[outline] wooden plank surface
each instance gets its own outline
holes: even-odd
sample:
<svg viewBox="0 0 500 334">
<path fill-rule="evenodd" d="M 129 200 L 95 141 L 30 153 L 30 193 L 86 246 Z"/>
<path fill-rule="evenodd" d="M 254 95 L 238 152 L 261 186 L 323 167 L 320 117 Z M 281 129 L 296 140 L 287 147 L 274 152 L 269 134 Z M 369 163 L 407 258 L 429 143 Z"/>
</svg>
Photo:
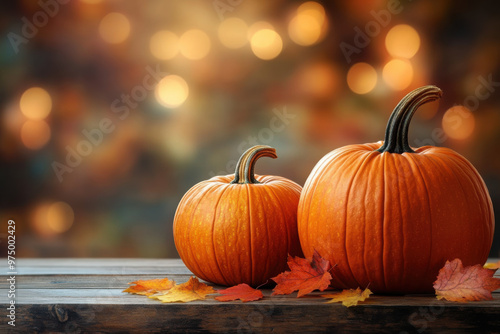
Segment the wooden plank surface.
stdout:
<svg viewBox="0 0 500 334">
<path fill-rule="evenodd" d="M 16 281 L 16 328 L 8 327 L 5 315 L 0 326 L 0 333 L 17 332 L 182 332 L 262 332 L 273 333 L 340 332 L 415 333 L 448 331 L 455 332 L 500 332 L 500 293 L 494 292 L 495 300 L 462 304 L 439 301 L 432 295 L 404 296 L 373 295 L 364 304 L 347 309 L 340 304 L 326 304 L 319 292 L 297 299 L 295 295 L 270 297 L 271 290 L 264 290 L 265 299 L 256 302 L 248 303 L 235 302 L 223 303 L 211 299 L 187 303 L 164 304 L 146 297 L 127 294 L 122 292 L 129 282 L 139 279 L 161 278 L 167 276 L 179 282 L 186 282 L 191 274 L 179 259 L 18 259 Z M 6 313 L 8 285 L 3 278 L 0 282 L 0 308 Z M 0 274 L 5 277 L 7 270 L 2 266 Z"/>
</svg>

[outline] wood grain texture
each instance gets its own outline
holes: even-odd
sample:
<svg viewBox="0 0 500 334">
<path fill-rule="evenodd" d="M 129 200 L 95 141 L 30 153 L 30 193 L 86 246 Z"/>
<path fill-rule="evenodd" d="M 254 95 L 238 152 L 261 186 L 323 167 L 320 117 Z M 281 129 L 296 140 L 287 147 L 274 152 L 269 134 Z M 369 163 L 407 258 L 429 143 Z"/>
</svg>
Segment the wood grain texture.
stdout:
<svg viewBox="0 0 500 334">
<path fill-rule="evenodd" d="M 271 290 L 264 290 L 265 299 L 249 303 L 234 302 L 222 303 L 214 300 L 212 294 L 208 300 L 188 303 L 163 304 L 157 301 L 140 296 L 123 293 L 129 282 L 139 279 L 159 278 L 167 276 L 179 282 L 186 282 L 191 274 L 179 260 L 103 259 L 20 259 L 17 264 L 19 273 L 16 277 L 16 325 L 15 330 L 3 320 L 0 324 L 0 333 L 21 332 L 195 332 L 203 331 L 219 333 L 234 332 L 290 333 L 342 332 L 413 333 L 450 331 L 455 332 L 498 332 L 500 328 L 500 293 L 494 293 L 495 300 L 462 304 L 439 301 L 432 295 L 402 296 L 375 295 L 357 307 L 346 308 L 340 304 L 326 304 L 319 291 L 297 300 L 296 295 L 270 297 Z M 0 283 L 0 308 L 5 311 L 8 287 L 3 278 Z"/>
</svg>

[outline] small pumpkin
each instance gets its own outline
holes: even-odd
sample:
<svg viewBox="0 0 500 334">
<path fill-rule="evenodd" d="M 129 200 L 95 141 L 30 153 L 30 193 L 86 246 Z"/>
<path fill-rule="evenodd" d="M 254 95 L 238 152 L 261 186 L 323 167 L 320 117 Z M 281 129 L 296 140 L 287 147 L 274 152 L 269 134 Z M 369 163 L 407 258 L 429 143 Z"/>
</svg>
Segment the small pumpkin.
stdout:
<svg viewBox="0 0 500 334">
<path fill-rule="evenodd" d="M 433 292 L 432 284 L 445 261 L 460 258 L 466 266 L 486 262 L 492 242 L 494 229 L 494 216 L 491 200 L 485 184 L 475 168 L 462 156 L 449 148 L 426 146 L 414 149 L 408 145 L 408 132 L 411 119 L 418 107 L 425 103 L 439 99 L 443 93 L 436 86 L 424 86 L 407 94 L 396 107 L 390 117 L 383 142 L 345 146 L 332 151 L 320 160 L 307 179 L 299 201 L 298 226 L 301 245 L 306 257 L 310 257 L 315 249 L 325 258 L 335 265 L 332 284 L 336 288 L 353 288 L 369 286 L 372 291 L 384 293 L 410 293 Z"/>
<path fill-rule="evenodd" d="M 275 149 L 265 145 L 258 145 L 249 149 L 242 155 L 237 164 L 235 174 L 214 177 L 193 186 L 183 197 L 176 211 L 173 228 L 175 245 L 180 256 L 184 263 L 196 276 L 216 284 L 230 286 L 245 283 L 255 287 L 261 285 L 287 268 L 287 254 L 302 256 L 297 230 L 297 209 L 301 188 L 297 183 L 279 176 L 254 175 L 255 162 L 262 157 L 277 158 Z"/>
</svg>

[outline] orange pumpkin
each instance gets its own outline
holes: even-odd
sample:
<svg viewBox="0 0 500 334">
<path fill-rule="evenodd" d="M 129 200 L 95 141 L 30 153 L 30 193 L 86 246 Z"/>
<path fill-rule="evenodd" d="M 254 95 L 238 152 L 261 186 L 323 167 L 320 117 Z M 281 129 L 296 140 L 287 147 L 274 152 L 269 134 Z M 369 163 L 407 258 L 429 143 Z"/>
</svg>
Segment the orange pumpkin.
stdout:
<svg viewBox="0 0 500 334">
<path fill-rule="evenodd" d="M 384 142 L 345 146 L 331 152 L 320 160 L 308 178 L 301 195 L 298 213 L 298 228 L 302 248 L 306 257 L 312 256 L 314 249 L 336 266 L 332 274 L 332 285 L 337 288 L 369 287 L 372 291 L 386 293 L 409 293 L 432 292 L 432 284 L 445 261 L 460 258 L 465 265 L 481 264 L 486 261 L 492 243 L 494 228 L 494 216 L 491 200 L 485 184 L 475 168 L 462 156 L 448 148 L 427 146 L 412 150 L 408 143 L 408 130 L 411 118 L 418 107 L 425 103 L 440 98 L 442 93 L 436 86 L 426 86 L 413 91 L 403 98 L 392 113 L 388 123 Z"/>
<path fill-rule="evenodd" d="M 251 148 L 242 155 L 237 164 L 235 174 L 215 177 L 197 184 L 186 193 L 179 204 L 175 215 L 173 229 L 176 248 L 185 265 L 198 277 L 217 284 L 229 286 L 245 283 L 255 287 L 264 283 L 270 278 L 287 269 L 287 254 L 302 256 L 297 230 L 297 209 L 301 188 L 298 184 L 280 176 L 254 175 L 255 162 L 262 156 L 277 158 L 275 149 L 268 146 L 259 145 Z"/>
</svg>

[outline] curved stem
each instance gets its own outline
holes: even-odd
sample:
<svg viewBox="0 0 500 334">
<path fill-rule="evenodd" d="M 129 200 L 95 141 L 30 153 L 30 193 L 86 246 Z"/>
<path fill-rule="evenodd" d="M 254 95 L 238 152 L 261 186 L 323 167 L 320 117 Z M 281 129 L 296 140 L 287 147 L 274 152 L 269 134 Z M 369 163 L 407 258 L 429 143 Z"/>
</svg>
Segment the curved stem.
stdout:
<svg viewBox="0 0 500 334">
<path fill-rule="evenodd" d="M 382 152 L 397 153 L 401 154 L 406 152 L 409 153 L 414 153 L 408 142 L 408 133 L 411 120 L 415 112 L 421 105 L 439 99 L 442 95 L 442 90 L 435 86 L 429 85 L 414 90 L 405 96 L 398 104 L 392 113 L 388 122 L 386 130 L 384 144 L 377 151 Z"/>
<path fill-rule="evenodd" d="M 250 148 L 242 154 L 236 166 L 235 173 L 235 177 L 231 184 L 251 184 L 260 183 L 255 178 L 254 172 L 255 164 L 258 159 L 262 157 L 270 157 L 274 159 L 277 158 L 276 151 L 275 149 L 269 146 L 263 145 L 257 145 Z"/>
</svg>

